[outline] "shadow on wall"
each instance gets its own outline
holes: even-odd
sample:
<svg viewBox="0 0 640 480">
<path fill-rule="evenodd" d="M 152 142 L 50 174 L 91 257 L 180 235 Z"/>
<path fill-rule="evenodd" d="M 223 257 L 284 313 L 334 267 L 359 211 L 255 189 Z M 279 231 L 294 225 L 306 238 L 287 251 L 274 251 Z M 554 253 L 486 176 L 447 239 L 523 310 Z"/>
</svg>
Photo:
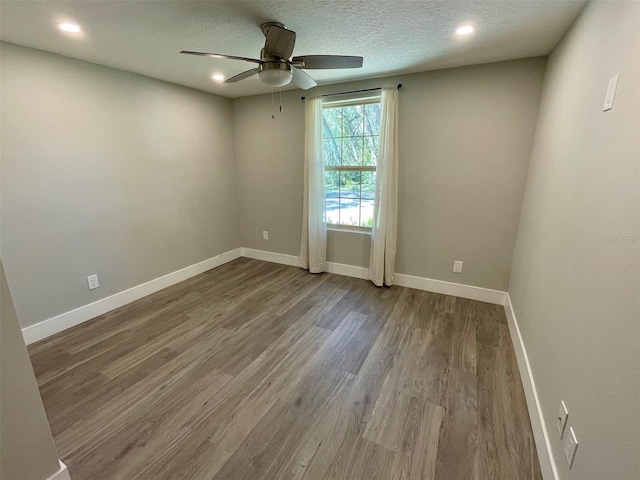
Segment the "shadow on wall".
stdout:
<svg viewBox="0 0 640 480">
<path fill-rule="evenodd" d="M 41 480 L 49 478 L 61 469 L 50 428 L 42 402 L 33 370 L 23 338 L 2 263 L 0 261 L 0 374 L 2 386 L 0 390 L 0 403 L 3 407 L 0 411 L 0 471 L 3 479 Z"/>
</svg>

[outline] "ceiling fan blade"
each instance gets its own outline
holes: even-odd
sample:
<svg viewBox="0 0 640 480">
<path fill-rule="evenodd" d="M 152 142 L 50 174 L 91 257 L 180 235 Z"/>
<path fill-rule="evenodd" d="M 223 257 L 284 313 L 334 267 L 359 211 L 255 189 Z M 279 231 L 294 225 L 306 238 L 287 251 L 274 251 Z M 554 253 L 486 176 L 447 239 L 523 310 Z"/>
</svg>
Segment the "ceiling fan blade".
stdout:
<svg viewBox="0 0 640 480">
<path fill-rule="evenodd" d="M 258 73 L 259 69 L 255 68 L 241 73 L 234 76 L 224 81 L 223 83 L 234 83 L 239 81 L 250 77 Z"/>
<path fill-rule="evenodd" d="M 293 64 L 299 68 L 310 69 L 333 69 L 360 68 L 363 64 L 363 57 L 353 56 L 321 55 L 308 55 L 295 57 L 291 60 Z"/>
<path fill-rule="evenodd" d="M 205 56 L 213 58 L 224 59 L 240 60 L 259 64 L 263 63 L 261 60 L 244 57 L 225 55 L 221 54 L 201 52 L 186 51 L 182 51 L 179 53 L 184 54 L 200 56 Z"/>
<path fill-rule="evenodd" d="M 296 33 L 278 25 L 271 25 L 268 29 L 264 49 L 266 55 L 278 57 L 285 60 L 290 58 L 294 48 L 296 37 Z"/>
<path fill-rule="evenodd" d="M 317 84 L 307 73 L 297 68 L 293 67 L 292 68 L 293 75 L 290 83 L 302 89 L 306 90 L 315 87 Z"/>
</svg>

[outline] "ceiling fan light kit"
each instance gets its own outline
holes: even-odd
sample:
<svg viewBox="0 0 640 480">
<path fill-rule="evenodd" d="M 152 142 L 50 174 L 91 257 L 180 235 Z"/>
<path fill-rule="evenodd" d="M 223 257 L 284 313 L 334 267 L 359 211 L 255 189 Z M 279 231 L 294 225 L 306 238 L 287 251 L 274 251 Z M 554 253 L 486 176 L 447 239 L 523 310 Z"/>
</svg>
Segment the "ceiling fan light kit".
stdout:
<svg viewBox="0 0 640 480">
<path fill-rule="evenodd" d="M 261 64 L 258 68 L 258 76 L 261 82 L 272 87 L 281 87 L 289 84 L 293 77 L 293 73 L 291 65 L 281 62 L 269 62 Z"/>
<path fill-rule="evenodd" d="M 223 83 L 233 83 L 257 75 L 261 82 L 272 87 L 281 87 L 291 83 L 304 90 L 314 87 L 318 84 L 302 69 L 330 69 L 361 68 L 363 63 L 363 58 L 355 56 L 317 55 L 300 56 L 291 58 L 295 43 L 296 33 L 278 22 L 266 22 L 261 25 L 261 29 L 266 38 L 264 47 L 261 51 L 260 59 L 201 52 L 187 51 L 179 52 L 185 54 L 243 61 L 258 64 L 258 67 L 246 71 L 227 79 Z"/>
</svg>

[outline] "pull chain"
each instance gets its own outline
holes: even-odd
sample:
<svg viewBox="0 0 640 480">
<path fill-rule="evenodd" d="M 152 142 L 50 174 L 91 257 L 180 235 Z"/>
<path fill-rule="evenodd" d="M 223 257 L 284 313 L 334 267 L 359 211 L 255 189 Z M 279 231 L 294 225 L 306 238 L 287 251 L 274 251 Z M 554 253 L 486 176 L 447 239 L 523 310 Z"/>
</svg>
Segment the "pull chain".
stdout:
<svg viewBox="0 0 640 480">
<path fill-rule="evenodd" d="M 272 113 L 271 114 L 271 118 L 274 119 L 275 119 L 274 106 L 274 92 L 272 88 L 271 97 L 272 102 L 271 109 Z"/>
<path fill-rule="evenodd" d="M 282 100 L 282 91 L 280 88 L 279 93 L 279 104 L 280 102 L 279 109 L 280 113 L 284 112 L 283 111 Z"/>
</svg>

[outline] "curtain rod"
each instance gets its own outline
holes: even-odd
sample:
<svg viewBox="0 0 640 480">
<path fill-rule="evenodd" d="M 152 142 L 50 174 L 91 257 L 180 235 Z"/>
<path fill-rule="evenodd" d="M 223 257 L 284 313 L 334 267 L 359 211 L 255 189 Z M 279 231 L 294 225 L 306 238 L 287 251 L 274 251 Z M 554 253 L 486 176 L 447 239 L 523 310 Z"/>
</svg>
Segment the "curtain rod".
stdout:
<svg viewBox="0 0 640 480">
<path fill-rule="evenodd" d="M 378 88 L 373 88 L 344 92 L 329 94 L 321 95 L 321 97 L 327 97 L 332 96 L 343 95 L 359 93 L 374 91 L 380 90 L 383 88 L 381 87 L 376 87 Z M 397 85 L 398 91 L 404 85 L 400 83 L 400 84 Z M 304 101 L 307 98 L 303 96 L 300 99 Z"/>
</svg>

